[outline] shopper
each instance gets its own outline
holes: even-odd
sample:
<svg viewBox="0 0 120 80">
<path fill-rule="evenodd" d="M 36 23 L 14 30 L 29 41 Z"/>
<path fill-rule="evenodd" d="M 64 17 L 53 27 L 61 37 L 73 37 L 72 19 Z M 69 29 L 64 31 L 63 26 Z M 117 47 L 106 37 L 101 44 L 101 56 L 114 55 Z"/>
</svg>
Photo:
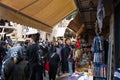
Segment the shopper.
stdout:
<svg viewBox="0 0 120 80">
<path fill-rule="evenodd" d="M 48 49 L 47 46 L 44 46 L 45 44 L 41 42 L 40 44 L 39 42 L 40 50 L 41 48 L 41 53 L 42 55 L 41 56 L 43 60 L 43 73 L 44 77 L 46 77 L 45 66 L 46 61 L 48 53 Z"/>
<path fill-rule="evenodd" d="M 59 63 L 60 63 L 60 59 L 58 54 L 56 54 L 56 48 L 55 47 L 51 50 L 53 50 L 51 54 L 50 53 L 49 62 L 50 67 L 49 76 L 49 80 L 56 80 L 56 76 Z"/>
<path fill-rule="evenodd" d="M 61 50 L 62 48 L 58 42 L 56 42 L 56 52 L 59 56 L 60 60 L 60 64 L 61 64 Z M 58 73 L 57 71 L 58 76 L 60 76 L 61 70 L 61 66 L 62 65 L 58 65 Z"/>
<path fill-rule="evenodd" d="M 71 50 L 68 57 L 68 64 L 69 72 L 69 76 L 71 76 L 73 74 L 74 70 L 74 57 L 73 59 L 75 51 L 75 46 L 71 45 Z"/>
<path fill-rule="evenodd" d="M 11 57 L 7 59 L 3 62 L 2 69 L 2 80 L 28 80 L 27 77 L 28 79 L 27 74 L 28 74 L 26 70 L 25 70 L 27 65 L 27 61 L 24 60 L 23 55 L 23 49 L 22 48 L 18 43 L 17 46 L 13 47 L 11 53 Z"/>
<path fill-rule="evenodd" d="M 38 52 L 40 48 L 38 44 L 39 39 L 39 35 L 33 35 L 32 37 L 31 35 L 30 41 L 31 45 L 28 47 L 26 52 L 27 54 L 29 65 L 30 73 L 29 71 L 30 76 L 29 74 L 29 80 L 43 80 L 43 75 L 42 77 L 43 71 L 43 65 L 39 63 L 39 56 Z"/>
<path fill-rule="evenodd" d="M 65 39 L 67 40 L 64 42 L 66 42 L 65 46 L 61 51 L 61 55 L 62 61 L 61 59 L 62 67 L 62 72 L 64 73 L 68 73 L 68 57 L 70 52 L 70 48 L 69 44 L 70 46 L 69 39 Z"/>
</svg>

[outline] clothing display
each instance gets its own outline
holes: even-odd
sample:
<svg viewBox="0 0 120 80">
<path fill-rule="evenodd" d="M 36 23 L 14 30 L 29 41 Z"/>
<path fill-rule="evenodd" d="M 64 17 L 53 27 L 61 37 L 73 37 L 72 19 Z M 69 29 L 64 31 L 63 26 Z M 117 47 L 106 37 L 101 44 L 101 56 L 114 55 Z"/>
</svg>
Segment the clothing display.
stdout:
<svg viewBox="0 0 120 80">
<path fill-rule="evenodd" d="M 87 72 L 83 72 L 85 73 L 73 73 L 71 77 L 70 75 L 67 80 L 93 80 L 93 76 L 89 76 Z"/>
<path fill-rule="evenodd" d="M 98 27 L 101 33 L 102 30 L 103 22 L 104 17 L 105 19 L 105 11 L 104 7 L 103 0 L 99 0 L 99 2 L 97 8 L 97 15 Z"/>
<path fill-rule="evenodd" d="M 106 78 L 106 66 L 103 64 L 94 64 L 94 73 L 93 73 L 95 77 L 101 77 Z"/>
<path fill-rule="evenodd" d="M 94 80 L 105 80 L 106 76 L 106 71 L 105 58 L 104 60 L 105 56 L 104 45 L 104 38 L 101 36 L 97 36 L 94 38 L 93 49 L 94 57 L 93 61 L 94 65 L 93 76 L 94 74 Z"/>
</svg>

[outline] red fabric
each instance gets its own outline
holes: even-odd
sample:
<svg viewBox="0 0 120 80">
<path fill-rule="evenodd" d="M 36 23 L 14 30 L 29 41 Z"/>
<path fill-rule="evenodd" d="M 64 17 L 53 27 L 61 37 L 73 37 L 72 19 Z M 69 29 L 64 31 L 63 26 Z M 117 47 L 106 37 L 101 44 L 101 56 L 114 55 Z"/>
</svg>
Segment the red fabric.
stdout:
<svg viewBox="0 0 120 80">
<path fill-rule="evenodd" d="M 76 48 L 80 48 L 78 49 L 82 48 L 80 46 L 80 40 L 77 40 L 76 43 Z"/>
<path fill-rule="evenodd" d="M 46 61 L 45 68 L 45 70 L 49 71 L 50 69 L 49 61 Z"/>
</svg>

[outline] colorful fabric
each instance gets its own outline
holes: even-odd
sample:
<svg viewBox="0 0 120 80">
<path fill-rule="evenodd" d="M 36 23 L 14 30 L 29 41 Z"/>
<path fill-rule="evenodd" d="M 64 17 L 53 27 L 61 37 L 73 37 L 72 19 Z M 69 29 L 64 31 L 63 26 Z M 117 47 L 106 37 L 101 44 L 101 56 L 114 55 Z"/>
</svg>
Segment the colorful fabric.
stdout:
<svg viewBox="0 0 120 80">
<path fill-rule="evenodd" d="M 94 64 L 94 73 L 93 73 L 95 77 L 101 77 L 106 78 L 106 65 L 102 64 Z"/>
<path fill-rule="evenodd" d="M 104 63 L 104 54 L 102 53 L 94 53 L 94 61 L 92 62 L 99 63 Z"/>
<path fill-rule="evenodd" d="M 104 63 L 105 62 L 105 59 L 104 58 L 105 56 L 104 55 L 106 54 L 104 53 L 104 38 L 102 36 L 97 36 L 94 38 L 94 43 L 93 43 L 93 53 L 94 53 L 94 59 L 93 59 L 93 62 L 94 62 L 94 71 L 93 71 L 94 77 L 99 78 L 94 80 L 104 80 L 106 78 L 106 65 Z M 100 79 L 99 79 L 100 78 Z"/>
<path fill-rule="evenodd" d="M 104 52 L 104 38 L 101 36 L 97 36 L 94 38 L 93 47 L 93 53 L 100 52 Z"/>
</svg>

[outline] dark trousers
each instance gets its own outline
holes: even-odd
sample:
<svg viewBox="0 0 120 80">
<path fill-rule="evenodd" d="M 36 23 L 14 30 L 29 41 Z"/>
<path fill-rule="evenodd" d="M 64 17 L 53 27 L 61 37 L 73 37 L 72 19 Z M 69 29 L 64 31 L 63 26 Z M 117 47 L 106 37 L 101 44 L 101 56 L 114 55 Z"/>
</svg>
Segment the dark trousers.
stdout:
<svg viewBox="0 0 120 80">
<path fill-rule="evenodd" d="M 43 74 L 42 76 L 43 72 L 43 67 L 39 65 L 30 65 L 30 75 L 29 80 L 43 80 Z"/>
<path fill-rule="evenodd" d="M 68 62 L 64 62 L 66 61 L 62 62 L 62 73 L 68 72 Z"/>
<path fill-rule="evenodd" d="M 50 66 L 49 76 L 49 80 L 55 80 L 56 78 L 57 71 L 57 67 Z"/>
<path fill-rule="evenodd" d="M 46 76 L 45 64 L 43 66 L 43 74 L 45 78 Z"/>
</svg>

